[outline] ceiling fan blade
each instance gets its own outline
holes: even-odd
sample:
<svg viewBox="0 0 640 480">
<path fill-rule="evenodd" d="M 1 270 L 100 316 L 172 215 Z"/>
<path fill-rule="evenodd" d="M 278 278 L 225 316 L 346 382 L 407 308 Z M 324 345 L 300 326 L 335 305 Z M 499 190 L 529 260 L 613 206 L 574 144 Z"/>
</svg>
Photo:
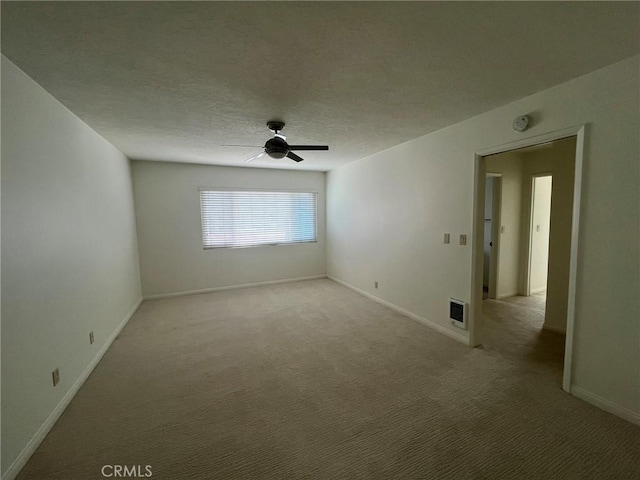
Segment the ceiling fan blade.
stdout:
<svg viewBox="0 0 640 480">
<path fill-rule="evenodd" d="M 294 153 L 290 151 L 289 152 L 287 155 L 287 157 L 297 162 L 300 162 L 304 160 L 304 159 Z"/>
<path fill-rule="evenodd" d="M 250 162 L 260 158 L 265 155 L 266 155 L 266 152 L 264 151 L 244 161 L 246 162 Z"/>
<path fill-rule="evenodd" d="M 329 150 L 329 146 L 325 145 L 315 145 L 317 146 L 309 145 L 291 145 L 289 146 L 290 150 L 322 150 L 326 151 Z"/>
<path fill-rule="evenodd" d="M 230 144 L 227 144 L 223 145 L 220 146 L 224 147 L 239 147 L 256 148 L 260 148 L 263 146 L 247 145 L 240 145 Z"/>
</svg>

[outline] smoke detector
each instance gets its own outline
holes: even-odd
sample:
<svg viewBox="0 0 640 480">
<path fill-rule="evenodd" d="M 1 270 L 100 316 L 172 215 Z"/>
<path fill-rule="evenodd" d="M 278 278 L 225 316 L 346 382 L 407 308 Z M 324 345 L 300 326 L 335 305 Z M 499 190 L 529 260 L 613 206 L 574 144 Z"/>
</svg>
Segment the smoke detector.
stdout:
<svg viewBox="0 0 640 480">
<path fill-rule="evenodd" d="M 527 115 L 523 115 L 516 118 L 513 123 L 512 128 L 513 130 L 517 132 L 521 132 L 525 131 L 528 127 L 529 123 L 529 118 Z"/>
</svg>

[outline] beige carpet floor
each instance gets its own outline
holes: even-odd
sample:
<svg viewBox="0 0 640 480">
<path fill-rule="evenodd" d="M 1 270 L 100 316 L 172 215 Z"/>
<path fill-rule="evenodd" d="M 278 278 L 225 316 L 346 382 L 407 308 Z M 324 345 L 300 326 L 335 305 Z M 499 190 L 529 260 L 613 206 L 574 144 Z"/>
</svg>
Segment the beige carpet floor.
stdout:
<svg viewBox="0 0 640 480">
<path fill-rule="evenodd" d="M 487 341 L 483 348 L 469 348 L 329 280 L 324 279 L 144 302 L 18 477 L 25 479 L 100 479 L 102 465 L 151 465 L 152 478 L 173 479 L 417 478 L 440 479 L 640 479 L 640 428 L 562 392 L 561 387 L 563 336 L 540 330 L 542 313 L 538 307 L 486 300 Z"/>
</svg>

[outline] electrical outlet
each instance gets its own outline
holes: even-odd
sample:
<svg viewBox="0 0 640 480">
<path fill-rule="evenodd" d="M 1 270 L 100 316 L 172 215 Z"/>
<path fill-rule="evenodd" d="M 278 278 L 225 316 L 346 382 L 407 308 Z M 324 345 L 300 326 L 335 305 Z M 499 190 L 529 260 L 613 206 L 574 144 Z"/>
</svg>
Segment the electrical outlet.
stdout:
<svg viewBox="0 0 640 480">
<path fill-rule="evenodd" d="M 59 383 L 60 379 L 59 369 L 56 368 L 52 373 L 52 378 L 54 388 L 58 383 Z"/>
<path fill-rule="evenodd" d="M 450 235 L 449 233 L 445 233 L 444 236 L 444 243 L 446 244 L 450 244 Z"/>
<path fill-rule="evenodd" d="M 374 283 L 374 288 L 377 289 L 378 289 L 378 283 L 376 280 Z"/>
<path fill-rule="evenodd" d="M 94 333 L 92 330 L 89 334 L 89 338 L 90 344 L 93 344 L 94 342 Z"/>
<path fill-rule="evenodd" d="M 460 234 L 460 236 L 459 241 L 460 245 L 467 245 L 467 235 L 465 234 Z"/>
</svg>

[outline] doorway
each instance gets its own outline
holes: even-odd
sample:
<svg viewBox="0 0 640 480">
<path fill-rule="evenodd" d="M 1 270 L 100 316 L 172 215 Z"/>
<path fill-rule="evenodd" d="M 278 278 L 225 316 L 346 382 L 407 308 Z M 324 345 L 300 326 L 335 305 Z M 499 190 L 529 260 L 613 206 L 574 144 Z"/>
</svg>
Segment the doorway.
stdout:
<svg viewBox="0 0 640 480">
<path fill-rule="evenodd" d="M 476 155 L 476 182 L 473 265 L 473 287 L 471 301 L 470 341 L 473 346 L 484 343 L 482 308 L 485 279 L 485 206 L 487 182 L 486 173 L 501 174 L 501 209 L 499 220 L 491 216 L 492 232 L 498 231 L 497 239 L 492 235 L 493 248 L 489 252 L 489 280 L 491 260 L 497 258 L 495 299 L 513 298 L 515 302 L 537 293 L 547 294 L 544 328 L 539 331 L 567 333 L 562 339 L 563 346 L 562 379 L 563 390 L 570 391 L 570 383 L 575 310 L 575 290 L 583 147 L 584 141 L 584 125 L 527 139 L 480 151 Z M 510 175 L 490 168 L 488 158 L 499 154 L 536 151 L 549 153 L 562 142 L 572 145 L 570 163 L 565 170 L 571 174 L 556 175 L 554 161 L 548 162 L 548 169 L 542 161 L 533 172 L 527 162 L 509 162 Z M 549 206 L 549 226 L 546 227 L 544 207 L 537 209 L 534 203 L 536 188 L 540 194 L 551 189 L 553 207 Z M 563 225 L 553 220 L 554 212 L 571 220 Z M 513 172 L 519 173 L 524 180 L 513 182 Z M 546 255 L 546 265 L 538 260 Z M 518 244 L 524 245 L 519 249 L 509 248 Z M 545 248 L 545 229 L 549 235 Z"/>
</svg>

